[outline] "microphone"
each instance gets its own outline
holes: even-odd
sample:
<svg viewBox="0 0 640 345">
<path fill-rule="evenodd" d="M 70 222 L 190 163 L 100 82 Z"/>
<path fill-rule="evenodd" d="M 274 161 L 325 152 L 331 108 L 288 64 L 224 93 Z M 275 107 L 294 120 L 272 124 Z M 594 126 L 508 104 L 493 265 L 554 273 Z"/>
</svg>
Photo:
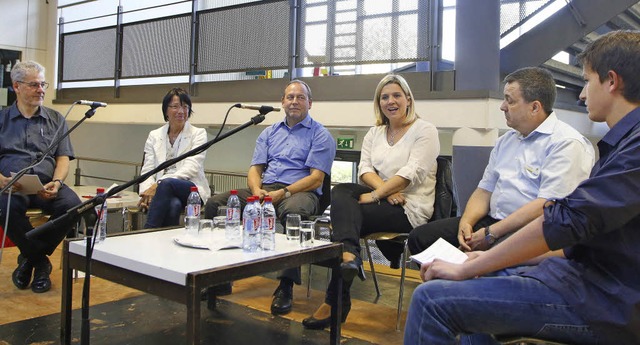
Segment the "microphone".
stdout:
<svg viewBox="0 0 640 345">
<path fill-rule="evenodd" d="M 107 103 L 93 101 L 87 100 L 78 100 L 80 101 L 76 101 L 75 104 L 87 105 L 93 108 L 103 107 L 107 107 Z"/>
<path fill-rule="evenodd" d="M 272 111 L 280 112 L 282 108 L 263 105 L 259 105 L 243 104 L 238 103 L 233 106 L 244 109 L 258 110 L 263 115 L 268 113 Z"/>
</svg>

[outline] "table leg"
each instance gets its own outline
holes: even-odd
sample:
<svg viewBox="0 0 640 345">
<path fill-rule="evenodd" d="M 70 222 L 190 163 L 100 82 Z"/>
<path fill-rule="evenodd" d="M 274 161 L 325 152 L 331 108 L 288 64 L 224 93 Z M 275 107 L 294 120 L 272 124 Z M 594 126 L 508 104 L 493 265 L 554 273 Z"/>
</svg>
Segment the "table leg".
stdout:
<svg viewBox="0 0 640 345">
<path fill-rule="evenodd" d="M 71 340 L 72 303 L 73 286 L 72 275 L 72 271 L 69 266 L 69 260 L 68 243 L 65 242 L 63 252 L 62 281 L 61 311 L 61 331 L 60 335 L 61 339 L 61 344 L 70 344 Z"/>
<path fill-rule="evenodd" d="M 200 288 L 192 284 L 188 284 L 187 289 L 188 290 L 187 295 L 187 344 L 194 345 L 200 344 Z"/>
<path fill-rule="evenodd" d="M 342 304 L 342 287 L 343 281 L 339 266 L 332 268 L 332 277 L 338 277 L 336 286 L 337 294 L 336 303 L 332 306 L 331 311 L 330 345 L 339 345 L 341 336 L 341 326 Z"/>
</svg>

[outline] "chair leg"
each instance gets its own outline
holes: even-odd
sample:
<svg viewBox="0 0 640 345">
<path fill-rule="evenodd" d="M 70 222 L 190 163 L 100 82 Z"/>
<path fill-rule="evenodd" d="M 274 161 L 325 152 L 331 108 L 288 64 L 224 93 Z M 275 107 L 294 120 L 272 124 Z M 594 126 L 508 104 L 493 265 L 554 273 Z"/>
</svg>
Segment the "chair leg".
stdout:
<svg viewBox="0 0 640 345">
<path fill-rule="evenodd" d="M 312 270 L 312 266 L 310 263 L 308 266 L 308 271 L 307 288 L 307 298 L 310 298 L 310 286 Z"/>
<path fill-rule="evenodd" d="M 373 259 L 371 255 L 370 247 L 367 239 L 364 240 L 365 244 L 365 247 L 366 251 L 369 261 L 371 271 L 373 278 L 376 291 L 378 298 L 379 296 L 380 298 L 381 294 L 379 287 L 376 273 L 374 268 Z"/>
<path fill-rule="evenodd" d="M 397 316 L 396 325 L 396 331 L 400 331 L 400 325 L 403 305 L 404 285 L 405 281 L 406 269 L 407 257 L 408 251 L 407 240 L 404 241 L 403 251 L 401 259 L 401 275 L 399 295 L 398 304 Z"/>
</svg>

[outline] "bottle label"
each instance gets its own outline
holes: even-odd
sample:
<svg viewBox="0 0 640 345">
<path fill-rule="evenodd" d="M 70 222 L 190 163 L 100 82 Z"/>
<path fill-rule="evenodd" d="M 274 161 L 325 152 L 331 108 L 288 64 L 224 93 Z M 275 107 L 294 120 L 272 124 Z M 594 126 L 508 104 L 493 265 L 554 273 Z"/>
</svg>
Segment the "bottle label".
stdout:
<svg viewBox="0 0 640 345">
<path fill-rule="evenodd" d="M 275 218 L 272 217 L 268 217 L 263 219 L 263 229 L 270 232 L 275 231 Z"/>
<path fill-rule="evenodd" d="M 198 217 L 200 214 L 200 207 L 202 207 L 198 204 L 192 204 L 187 206 L 186 216 L 194 217 Z"/>
<path fill-rule="evenodd" d="M 226 215 L 226 220 L 229 221 L 233 221 L 235 218 L 236 220 L 240 218 L 239 215 L 239 209 L 229 208 L 227 208 Z"/>
</svg>

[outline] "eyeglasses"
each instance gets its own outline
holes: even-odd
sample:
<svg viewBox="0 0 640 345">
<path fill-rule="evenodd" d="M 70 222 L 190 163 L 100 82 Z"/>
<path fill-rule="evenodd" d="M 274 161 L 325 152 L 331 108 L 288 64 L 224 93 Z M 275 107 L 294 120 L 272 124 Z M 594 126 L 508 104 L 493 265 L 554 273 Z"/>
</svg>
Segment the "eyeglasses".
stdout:
<svg viewBox="0 0 640 345">
<path fill-rule="evenodd" d="M 186 112 L 188 112 L 190 108 L 188 105 L 169 105 L 168 108 L 172 110 L 176 111 L 180 109 L 181 109 Z"/>
<path fill-rule="evenodd" d="M 36 90 L 40 87 L 44 90 L 48 89 L 49 85 L 49 83 L 45 82 L 29 82 L 29 83 L 21 81 L 16 81 L 19 83 L 24 84 L 33 89 Z"/>
</svg>

